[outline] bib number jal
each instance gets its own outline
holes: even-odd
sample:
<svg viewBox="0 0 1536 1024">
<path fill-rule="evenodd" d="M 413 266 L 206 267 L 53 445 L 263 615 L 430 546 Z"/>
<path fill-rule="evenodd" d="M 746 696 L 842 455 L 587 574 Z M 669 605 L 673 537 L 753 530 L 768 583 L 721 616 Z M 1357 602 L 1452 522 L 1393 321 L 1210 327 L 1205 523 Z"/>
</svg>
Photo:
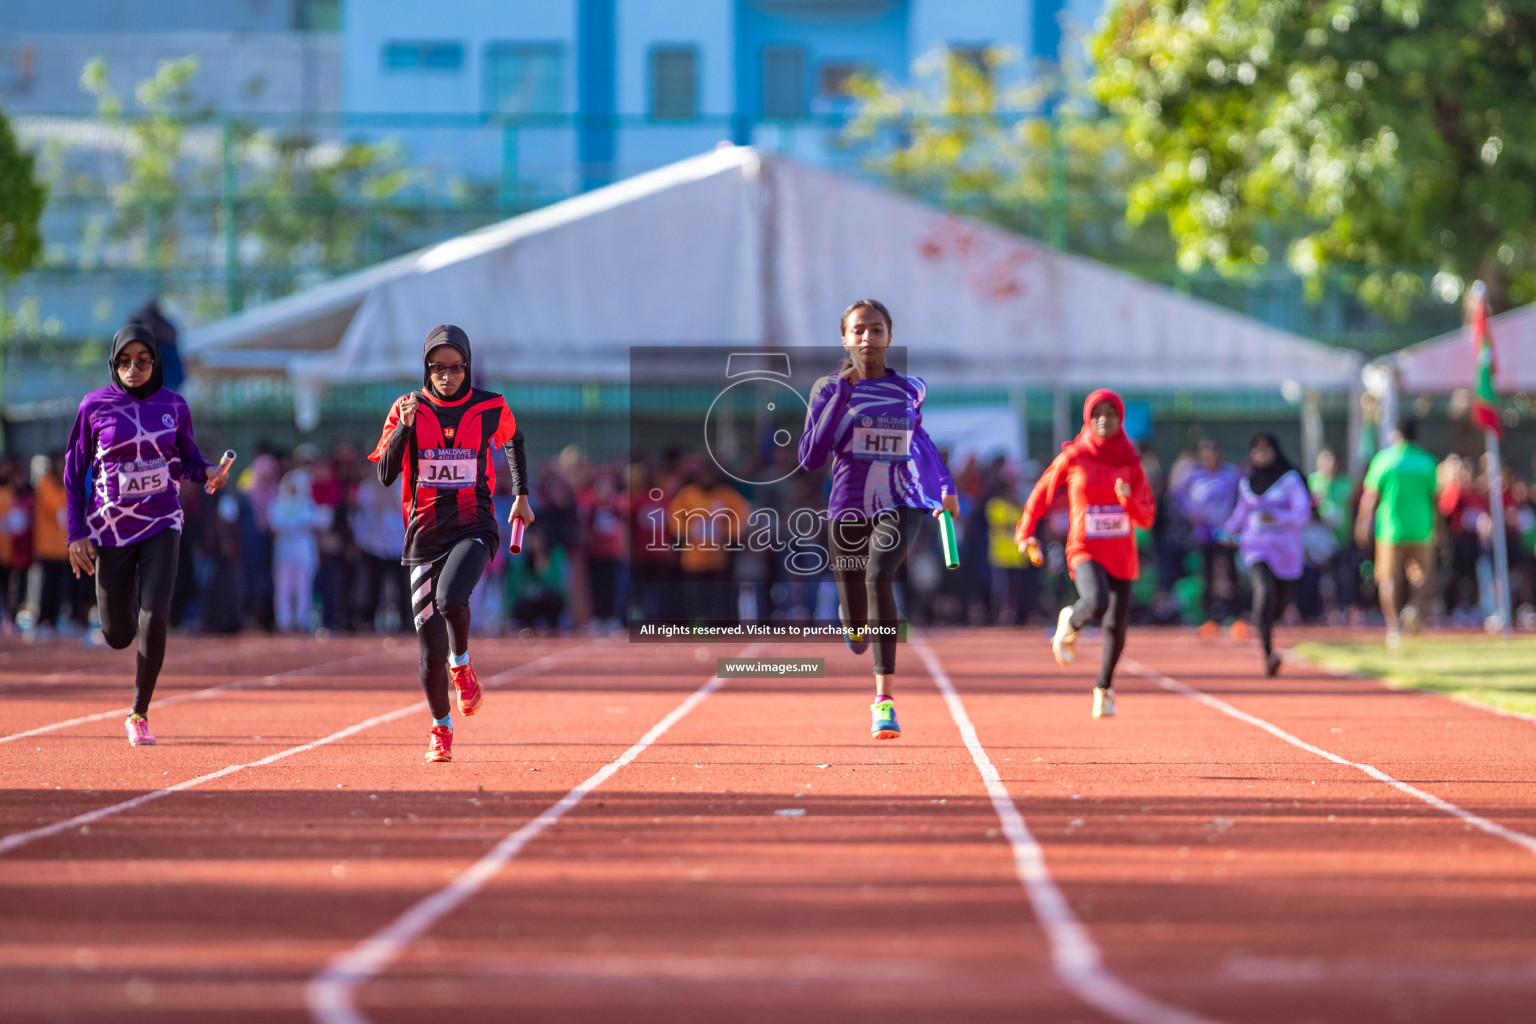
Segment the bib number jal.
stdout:
<svg viewBox="0 0 1536 1024">
<path fill-rule="evenodd" d="M 478 469 L 477 452 L 467 449 L 425 449 L 420 452 L 418 477 L 420 486 L 435 489 L 457 490 L 475 487 Z"/>
<path fill-rule="evenodd" d="M 132 461 L 117 464 L 118 499 L 122 501 L 138 501 L 168 491 L 170 487 L 170 470 L 165 460 Z"/>
<path fill-rule="evenodd" d="M 1129 536 L 1131 531 L 1128 514 L 1125 509 L 1117 505 L 1093 505 L 1088 508 L 1085 519 L 1086 537 L 1097 539 Z"/>
</svg>

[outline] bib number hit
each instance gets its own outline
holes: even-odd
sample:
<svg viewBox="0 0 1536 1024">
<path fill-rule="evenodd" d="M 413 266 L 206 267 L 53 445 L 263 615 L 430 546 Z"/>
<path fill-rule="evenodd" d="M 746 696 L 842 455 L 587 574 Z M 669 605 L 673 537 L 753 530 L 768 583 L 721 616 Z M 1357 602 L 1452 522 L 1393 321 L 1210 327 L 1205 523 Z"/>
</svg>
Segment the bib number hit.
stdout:
<svg viewBox="0 0 1536 1024">
<path fill-rule="evenodd" d="M 170 490 L 169 468 L 164 460 L 158 460 L 134 461 L 119 464 L 117 470 L 118 496 L 120 501 L 136 501 Z"/>
<path fill-rule="evenodd" d="M 419 463 L 419 482 L 421 487 L 454 490 L 475 487 L 478 469 L 477 452 L 467 449 L 425 449 L 420 452 Z"/>
<path fill-rule="evenodd" d="M 1085 520 L 1087 538 L 1103 538 L 1126 537 L 1130 535 L 1129 517 L 1125 509 L 1116 505 L 1093 505 L 1088 508 Z"/>
<path fill-rule="evenodd" d="M 853 458 L 863 461 L 897 463 L 906 462 L 909 458 L 912 432 L 905 418 L 889 417 L 871 417 L 865 416 L 855 421 L 848 452 Z"/>
</svg>

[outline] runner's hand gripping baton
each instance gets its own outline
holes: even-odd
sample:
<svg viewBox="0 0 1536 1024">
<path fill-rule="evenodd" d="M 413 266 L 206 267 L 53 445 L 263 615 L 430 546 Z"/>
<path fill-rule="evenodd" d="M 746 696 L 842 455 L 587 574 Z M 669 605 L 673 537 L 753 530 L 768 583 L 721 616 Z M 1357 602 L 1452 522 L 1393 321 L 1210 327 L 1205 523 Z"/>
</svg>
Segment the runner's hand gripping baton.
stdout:
<svg viewBox="0 0 1536 1024">
<path fill-rule="evenodd" d="M 959 567 L 960 562 L 955 532 L 953 515 L 946 509 L 940 516 L 940 529 L 945 565 L 947 569 L 955 569 Z"/>
<path fill-rule="evenodd" d="M 217 475 L 221 472 L 225 472 L 237 460 L 237 453 L 232 449 L 228 449 L 223 454 L 220 462 L 213 475 Z M 205 493 L 210 494 L 214 493 L 212 486 L 205 483 Z"/>
<path fill-rule="evenodd" d="M 509 553 L 513 555 L 521 554 L 525 528 L 525 521 L 520 517 L 513 517 L 510 524 Z"/>
</svg>

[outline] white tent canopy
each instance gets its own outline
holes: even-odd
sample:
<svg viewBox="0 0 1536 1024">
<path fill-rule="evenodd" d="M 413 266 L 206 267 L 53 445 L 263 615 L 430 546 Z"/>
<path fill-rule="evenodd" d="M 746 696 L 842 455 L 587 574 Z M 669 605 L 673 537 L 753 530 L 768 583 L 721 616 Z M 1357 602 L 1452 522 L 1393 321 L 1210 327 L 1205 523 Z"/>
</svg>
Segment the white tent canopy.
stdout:
<svg viewBox="0 0 1536 1024">
<path fill-rule="evenodd" d="M 946 384 L 1031 384 L 1073 389 L 1104 385 L 1136 389 L 1347 389 L 1358 381 L 1358 358 L 1101 265 L 846 177 L 744 148 L 726 147 L 521 216 L 192 331 L 182 347 L 205 370 L 286 372 L 301 384 L 415 378 L 420 372 L 420 342 L 433 325 L 449 321 L 463 326 L 475 344 L 477 368 L 491 376 L 552 380 L 624 380 L 629 346 L 651 344 L 836 346 L 839 312 L 855 297 L 879 297 L 893 309 L 896 343 L 908 346 L 915 370 Z"/>
<path fill-rule="evenodd" d="M 1384 357 L 1375 364 L 1393 371 L 1398 389 L 1405 393 L 1435 394 L 1474 387 L 1475 370 L 1474 355 L 1468 330 L 1463 327 Z M 1536 303 L 1512 309 L 1489 319 L 1489 330 L 1497 366 L 1496 385 L 1501 392 L 1536 391 Z"/>
</svg>

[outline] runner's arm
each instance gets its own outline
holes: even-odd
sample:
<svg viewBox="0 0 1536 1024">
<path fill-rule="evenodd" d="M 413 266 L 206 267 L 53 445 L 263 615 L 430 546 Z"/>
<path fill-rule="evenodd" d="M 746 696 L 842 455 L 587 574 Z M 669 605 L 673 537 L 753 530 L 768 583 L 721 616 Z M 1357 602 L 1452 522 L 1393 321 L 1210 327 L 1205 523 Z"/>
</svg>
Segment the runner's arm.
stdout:
<svg viewBox="0 0 1536 1024">
<path fill-rule="evenodd" d="M 1015 531 L 1016 542 L 1021 543 L 1035 535 L 1039 522 L 1049 511 L 1054 503 L 1057 491 L 1065 477 L 1067 465 L 1065 455 L 1060 455 L 1051 464 L 1031 492 Z"/>
<path fill-rule="evenodd" d="M 65 460 L 63 479 L 66 493 L 67 538 L 70 543 L 89 536 L 87 524 L 88 499 L 86 481 L 95 445 L 95 438 L 88 414 L 83 403 L 73 425 Z"/>
<path fill-rule="evenodd" d="M 404 467 L 406 452 L 413 428 L 405 424 L 400 412 L 400 400 L 396 399 L 388 415 L 379 442 L 368 458 L 377 464 L 377 478 L 382 485 L 391 486 L 400 476 Z"/>
<path fill-rule="evenodd" d="M 804 470 L 813 471 L 825 465 L 835 446 L 840 428 L 853 391 L 852 383 L 838 374 L 820 380 L 813 393 L 799 448 L 799 462 Z"/>
<path fill-rule="evenodd" d="M 190 411 L 183 402 L 178 409 L 175 441 L 181 463 L 180 479 L 187 480 L 201 484 L 207 481 L 210 465 L 200 452 L 194 440 Z"/>
<path fill-rule="evenodd" d="M 1132 489 L 1132 494 L 1128 504 L 1124 504 L 1130 520 L 1133 526 L 1144 529 L 1150 528 L 1154 523 L 1156 510 L 1155 498 L 1153 494 L 1143 466 L 1138 463 L 1132 468 L 1130 482 Z"/>
</svg>

